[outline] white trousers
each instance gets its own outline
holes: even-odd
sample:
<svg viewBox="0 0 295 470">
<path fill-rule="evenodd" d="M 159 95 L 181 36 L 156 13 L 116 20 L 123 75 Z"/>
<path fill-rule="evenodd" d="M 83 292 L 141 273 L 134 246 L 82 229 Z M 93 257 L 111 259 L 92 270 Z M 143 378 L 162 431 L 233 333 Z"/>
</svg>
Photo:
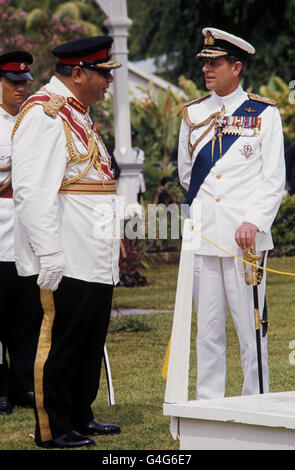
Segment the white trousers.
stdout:
<svg viewBox="0 0 295 470">
<path fill-rule="evenodd" d="M 240 345 L 240 353 L 241 363 L 244 379 L 242 395 L 259 394 L 259 385 L 257 357 L 256 334 L 254 316 L 253 287 L 246 284 L 243 266 L 242 262 L 230 257 L 222 257 L 195 255 L 194 286 L 194 300 L 197 312 L 197 339 L 196 343 L 197 355 L 197 399 L 221 398 L 225 396 L 226 373 L 226 321 L 228 310 L 230 310 L 237 333 Z M 269 392 L 269 380 L 267 342 L 267 334 L 263 339 L 261 334 L 261 347 L 264 393 Z M 259 311 L 261 316 L 263 310 L 265 295 L 265 284 L 266 272 L 264 272 L 262 281 L 258 288 Z M 248 266 L 249 274 L 252 266 Z"/>
</svg>

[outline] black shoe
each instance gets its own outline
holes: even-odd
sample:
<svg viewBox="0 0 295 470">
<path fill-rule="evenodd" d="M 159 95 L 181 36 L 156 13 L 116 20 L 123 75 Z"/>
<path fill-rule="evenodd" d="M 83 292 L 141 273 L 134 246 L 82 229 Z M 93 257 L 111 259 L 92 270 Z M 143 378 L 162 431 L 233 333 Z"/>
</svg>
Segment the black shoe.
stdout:
<svg viewBox="0 0 295 470">
<path fill-rule="evenodd" d="M 24 392 L 16 394 L 13 397 L 13 401 L 14 405 L 22 407 L 26 407 L 33 408 L 34 406 L 34 392 L 32 391 L 27 391 L 29 392 Z"/>
<path fill-rule="evenodd" d="M 8 414 L 12 414 L 12 405 L 10 400 L 8 396 L 0 396 L 0 415 Z"/>
<path fill-rule="evenodd" d="M 90 446 L 95 445 L 95 441 L 93 439 L 86 437 L 82 435 L 76 431 L 72 431 L 49 441 L 40 442 L 36 440 L 36 445 L 40 447 L 47 448 L 68 448 L 86 446 Z"/>
<path fill-rule="evenodd" d="M 80 429 L 79 429 L 83 434 L 88 435 L 94 436 L 97 435 L 106 435 L 120 433 L 121 431 L 120 427 L 118 425 L 114 424 L 107 424 L 99 422 L 94 419 L 85 425 Z"/>
</svg>

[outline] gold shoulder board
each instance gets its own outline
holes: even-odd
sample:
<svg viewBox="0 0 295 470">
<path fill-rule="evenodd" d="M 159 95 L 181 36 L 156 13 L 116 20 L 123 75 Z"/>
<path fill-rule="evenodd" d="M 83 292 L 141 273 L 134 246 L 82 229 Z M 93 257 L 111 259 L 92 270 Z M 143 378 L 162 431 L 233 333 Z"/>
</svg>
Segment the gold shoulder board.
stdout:
<svg viewBox="0 0 295 470">
<path fill-rule="evenodd" d="M 259 95 L 251 93 L 248 94 L 249 99 L 256 101 L 258 101 L 272 106 L 276 106 L 279 104 L 276 101 L 271 99 L 267 97 L 262 97 Z"/>
<path fill-rule="evenodd" d="M 60 110 L 66 103 L 66 99 L 61 95 L 55 95 L 47 102 L 43 103 L 43 108 L 45 113 L 50 116 L 54 118 L 56 118 L 57 114 Z"/>
</svg>

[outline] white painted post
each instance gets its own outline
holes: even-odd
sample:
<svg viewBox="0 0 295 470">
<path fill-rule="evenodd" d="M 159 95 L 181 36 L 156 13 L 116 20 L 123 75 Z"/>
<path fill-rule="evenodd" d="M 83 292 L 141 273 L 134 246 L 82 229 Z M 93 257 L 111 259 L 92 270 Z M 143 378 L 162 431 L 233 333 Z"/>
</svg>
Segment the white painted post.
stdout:
<svg viewBox="0 0 295 470">
<path fill-rule="evenodd" d="M 193 229 L 193 223 L 191 219 L 186 219 L 184 223 L 183 238 L 180 257 L 178 278 L 175 303 L 168 368 L 165 395 L 165 403 L 182 403 L 188 401 L 189 364 L 190 352 L 191 323 L 193 282 L 194 260 L 194 254 L 196 245 L 195 236 Z"/>
<path fill-rule="evenodd" d="M 127 14 L 127 4 L 126 0 L 96 0 L 96 2 L 105 14 L 107 18 L 104 23 L 109 30 L 109 34 L 114 40 L 112 51 L 114 58 L 122 63 L 122 67 L 113 71 L 115 80 L 112 86 L 114 97 L 115 146 L 114 153 L 116 159 L 121 169 L 121 173 L 118 185 L 118 194 L 124 197 L 125 207 L 131 204 L 137 204 L 137 188 L 138 174 L 144 165 L 135 163 L 131 143 L 131 134 L 130 111 L 128 81 L 128 52 L 127 45 L 128 29 L 132 23 Z"/>
</svg>

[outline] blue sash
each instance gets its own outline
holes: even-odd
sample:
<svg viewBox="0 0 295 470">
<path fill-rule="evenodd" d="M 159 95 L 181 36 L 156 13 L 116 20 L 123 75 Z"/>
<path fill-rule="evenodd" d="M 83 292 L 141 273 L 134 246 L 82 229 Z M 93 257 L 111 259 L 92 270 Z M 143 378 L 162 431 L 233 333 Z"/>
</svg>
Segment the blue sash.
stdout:
<svg viewBox="0 0 295 470">
<path fill-rule="evenodd" d="M 192 170 L 189 188 L 184 204 L 191 204 L 197 193 L 200 187 L 216 162 L 220 157 L 218 141 L 215 142 L 214 152 L 212 160 L 212 141 L 210 140 L 199 152 L 195 160 Z M 268 104 L 252 100 L 246 100 L 241 105 L 231 116 L 249 116 L 249 112 L 245 109 L 250 107 L 256 111 L 255 116 L 256 117 L 264 111 L 268 105 Z M 236 135 L 223 134 L 222 139 L 222 152 L 223 156 L 231 146 L 240 136 Z"/>
</svg>

